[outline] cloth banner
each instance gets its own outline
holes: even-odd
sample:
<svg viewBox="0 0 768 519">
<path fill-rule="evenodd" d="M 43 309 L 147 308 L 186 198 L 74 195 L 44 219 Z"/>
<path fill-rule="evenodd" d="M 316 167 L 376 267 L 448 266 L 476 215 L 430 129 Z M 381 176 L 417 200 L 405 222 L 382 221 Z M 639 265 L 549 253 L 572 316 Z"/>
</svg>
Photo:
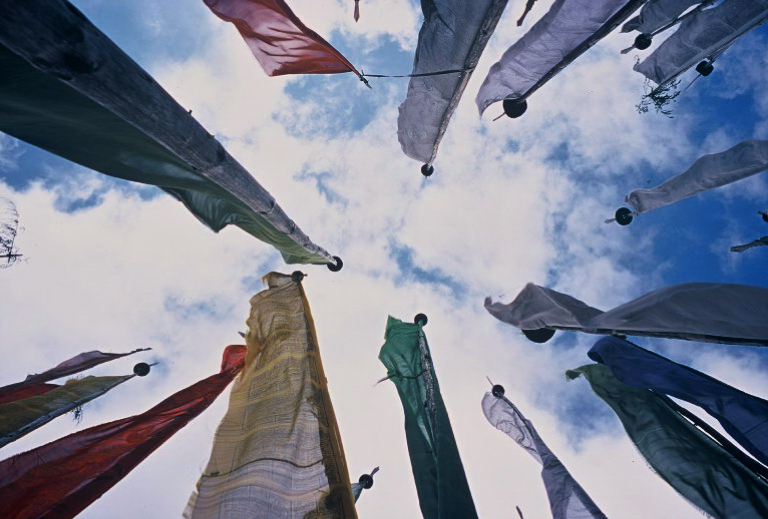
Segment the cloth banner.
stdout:
<svg viewBox="0 0 768 519">
<path fill-rule="evenodd" d="M 631 343 L 614 337 L 606 337 L 599 340 L 587 353 L 591 359 L 607 366 L 615 377 L 624 384 L 643 389 L 648 389 L 680 399 L 698 406 L 717 419 L 727 433 L 759 461 L 768 466 L 768 401 L 746 393 L 691 368 L 674 362 Z"/>
<path fill-rule="evenodd" d="M 607 366 L 593 363 L 565 373 L 569 379 L 584 375 L 595 393 L 610 406 L 619 418 L 631 440 L 656 473 L 679 493 L 707 515 L 720 519 L 751 519 L 768 517 L 768 484 L 756 475 L 709 437 L 695 427 L 675 410 L 676 405 L 667 398 L 648 390 L 629 386 L 618 381 Z"/>
<path fill-rule="evenodd" d="M 248 352 L 244 373 L 233 385 L 228 410 L 216 433 L 210 460 L 184 513 L 185 518 L 201 519 L 226 517 L 230 519 L 251 519 L 255 517 L 306 518 L 357 518 L 342 444 L 327 386 L 310 309 L 301 284 L 282 274 L 271 273 L 265 276 L 269 288 L 252 297 L 246 337 Z"/>
<path fill-rule="evenodd" d="M 665 84 L 706 58 L 714 59 L 736 39 L 768 19 L 768 0 L 725 0 L 712 8 L 702 10 L 682 21 L 677 31 L 668 38 L 647 58 L 633 67 L 638 72 L 660 85 Z"/>
<path fill-rule="evenodd" d="M 390 316 L 387 322 L 384 344 L 378 356 L 387 369 L 387 377 L 394 382 L 403 406 L 405 417 L 405 430 L 410 459 L 423 519 L 473 518 L 477 515 L 448 416 L 440 391 L 425 336 L 420 324 L 406 323 Z"/>
<path fill-rule="evenodd" d="M 631 206 L 636 214 L 641 214 L 698 194 L 705 191 L 726 185 L 759 173 L 768 169 L 768 141 L 751 139 L 742 142 L 724 152 L 705 155 L 696 160 L 686 171 L 666 181 L 655 188 L 634 190 L 624 200 Z"/>
<path fill-rule="evenodd" d="M 4 72 L 0 86 L 0 131 L 89 168 L 114 177 L 158 186 L 182 202 L 201 221 L 215 232 L 232 223 L 278 249 L 287 263 L 333 263 L 333 257 L 315 244 L 290 220 L 267 191 L 182 107 L 145 72 L 66 0 L 5 0 L 0 21 L 0 69 Z"/>
<path fill-rule="evenodd" d="M 323 74 L 352 72 L 361 75 L 349 61 L 323 38 L 303 24 L 283 0 L 203 0 L 213 13 L 223 20 L 233 23 L 268 76 L 276 76 L 288 74 Z"/>
<path fill-rule="evenodd" d="M 490 104 L 503 100 L 525 98 L 605 36 L 636 10 L 646 0 L 555 0 L 550 9 L 523 37 L 505 51 L 500 60 L 492 66 L 477 95 L 476 102 L 481 115 Z"/>
<path fill-rule="evenodd" d="M 622 27 L 621 32 L 625 32 L 638 31 L 645 34 L 650 34 L 659 29 L 673 22 L 684 12 L 692 6 L 702 3 L 702 0 L 649 0 L 642 7 L 639 14 L 626 22 Z"/>
<path fill-rule="evenodd" d="M 497 319 L 524 330 L 559 329 L 606 335 L 635 335 L 718 343 L 768 346 L 768 288 L 747 285 L 706 283 L 689 283 L 669 286 L 653 291 L 606 312 L 589 306 L 575 298 L 535 284 L 529 283 L 510 304 L 493 303 L 489 297 L 485 301 L 485 308 Z"/>
<path fill-rule="evenodd" d="M 0 517 L 7 519 L 69 519 L 74 517 L 118 482 L 142 461 L 180 429 L 209 406 L 226 387 L 242 368 L 245 356 L 245 346 L 228 346 L 225 351 L 220 372 L 176 393 L 145 413 L 93 427 L 67 436 L 38 448 L 17 455 L 0 462 Z"/>
<path fill-rule="evenodd" d="M 55 418 L 73 410 L 102 395 L 136 375 L 127 376 L 110 376 L 98 377 L 90 376 L 79 379 L 71 379 L 66 383 L 40 395 L 13 401 L 0 406 L 0 448 L 16 440 L 51 421 Z"/>
<path fill-rule="evenodd" d="M 415 77 L 410 80 L 405 101 L 399 106 L 398 138 L 404 153 L 410 157 L 428 164 L 434 161 L 439 144 L 474 69 L 506 5 L 508 0 L 475 0 L 468 2 L 461 0 L 423 0 L 421 4 L 425 22 L 420 30 L 412 74 L 424 74 L 451 70 L 455 73 Z"/>
<path fill-rule="evenodd" d="M 550 504 L 553 519 L 606 519 L 606 517 L 540 437 L 530 421 L 526 419 L 515 405 L 504 396 L 497 397 L 488 391 L 482 401 L 482 408 L 486 418 L 492 425 L 509 436 L 534 457 L 542 466 L 542 476 Z"/>
<path fill-rule="evenodd" d="M 53 384 L 44 384 L 49 381 L 66 376 L 78 373 L 109 361 L 127 356 L 139 352 L 148 350 L 151 348 L 142 348 L 126 353 L 104 353 L 96 350 L 83 353 L 65 361 L 42 373 L 28 375 L 24 381 L 6 386 L 0 387 L 0 404 L 2 404 L 23 398 L 40 395 L 60 386 Z"/>
</svg>

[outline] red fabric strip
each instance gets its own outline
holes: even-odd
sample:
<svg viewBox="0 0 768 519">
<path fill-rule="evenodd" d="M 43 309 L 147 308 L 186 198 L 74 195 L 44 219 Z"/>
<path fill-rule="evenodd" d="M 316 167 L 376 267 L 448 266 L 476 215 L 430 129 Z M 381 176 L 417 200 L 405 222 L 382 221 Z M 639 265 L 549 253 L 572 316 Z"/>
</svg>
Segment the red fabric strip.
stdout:
<svg viewBox="0 0 768 519">
<path fill-rule="evenodd" d="M 349 61 L 323 38 L 303 24 L 283 0 L 204 0 L 205 4 L 220 18 L 235 25 L 256 58 L 269 77 L 288 74 L 322 74 L 352 72 L 359 76 L 361 75 Z"/>
<path fill-rule="evenodd" d="M 244 366 L 246 346 L 229 346 L 225 349 L 221 372 L 196 383 L 176 393 L 145 413 L 93 427 L 70 435 L 30 451 L 12 457 L 0 462 L 0 517 L 7 519 L 66 519 L 74 517 L 119 481 L 177 431 L 208 407 Z"/>
<path fill-rule="evenodd" d="M 5 388 L 0 388 L 0 405 L 22 399 L 38 396 L 43 394 L 60 386 L 56 384 L 51 384 L 41 383 L 39 384 L 23 384 L 16 389 L 8 390 Z"/>
</svg>

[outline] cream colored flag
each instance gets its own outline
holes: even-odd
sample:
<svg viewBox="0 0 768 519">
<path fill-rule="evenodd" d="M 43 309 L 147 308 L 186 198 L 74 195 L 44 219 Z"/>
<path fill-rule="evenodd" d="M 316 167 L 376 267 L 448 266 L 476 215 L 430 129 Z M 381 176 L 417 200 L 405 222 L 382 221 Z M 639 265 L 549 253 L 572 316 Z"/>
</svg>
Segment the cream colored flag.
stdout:
<svg viewBox="0 0 768 519">
<path fill-rule="evenodd" d="M 248 351 L 245 369 L 233 385 L 228 410 L 216 433 L 211 458 L 184 513 L 184 517 L 193 519 L 314 518 L 357 518 L 348 471 L 319 353 L 314 325 L 301 282 L 301 275 L 288 276 L 271 272 L 264 278 L 270 288 L 252 297 L 246 340 Z"/>
</svg>

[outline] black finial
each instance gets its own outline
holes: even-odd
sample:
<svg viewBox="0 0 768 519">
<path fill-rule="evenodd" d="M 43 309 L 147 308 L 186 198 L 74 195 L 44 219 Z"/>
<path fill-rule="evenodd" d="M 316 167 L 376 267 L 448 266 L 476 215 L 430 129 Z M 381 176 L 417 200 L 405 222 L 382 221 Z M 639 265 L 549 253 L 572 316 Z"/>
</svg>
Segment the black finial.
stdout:
<svg viewBox="0 0 768 519">
<path fill-rule="evenodd" d="M 515 99 L 509 98 L 503 100 L 503 108 L 504 112 L 508 117 L 513 118 L 517 118 L 521 116 L 526 112 L 527 108 L 527 101 L 524 99 Z"/>
<path fill-rule="evenodd" d="M 652 35 L 645 33 L 640 33 L 636 38 L 634 43 L 634 47 L 639 50 L 645 50 L 651 45 L 652 41 Z"/>
<path fill-rule="evenodd" d="M 762 215 L 762 219 L 764 222 L 768 222 L 768 212 L 763 212 Z"/>
<path fill-rule="evenodd" d="M 422 165 L 420 169 L 423 176 L 427 177 L 431 176 L 434 172 L 434 167 L 430 164 L 426 163 Z"/>
<path fill-rule="evenodd" d="M 340 257 L 336 256 L 333 256 L 335 263 L 330 263 L 330 261 L 327 265 L 328 269 L 333 272 L 337 272 L 341 270 L 343 266 L 343 263 Z"/>
<path fill-rule="evenodd" d="M 422 327 L 427 325 L 428 319 L 426 315 L 422 313 L 418 313 L 414 318 L 414 323 L 416 324 L 420 324 Z"/>
<path fill-rule="evenodd" d="M 523 334 L 532 342 L 537 343 L 545 343 L 551 339 L 554 335 L 555 331 L 554 329 L 544 328 L 534 330 L 522 330 Z"/>
<path fill-rule="evenodd" d="M 710 75 L 713 71 L 714 67 L 710 61 L 704 60 L 697 64 L 695 70 L 702 76 L 706 76 Z"/>
<path fill-rule="evenodd" d="M 291 280 L 296 283 L 299 283 L 304 279 L 305 275 L 303 272 L 299 271 L 294 271 L 291 275 Z"/>
<path fill-rule="evenodd" d="M 143 377 L 150 373 L 150 365 L 142 362 L 135 365 L 133 369 L 134 374 L 140 377 Z"/>
<path fill-rule="evenodd" d="M 359 483 L 363 484 L 363 488 L 366 489 L 370 489 L 373 485 L 374 481 L 372 476 L 368 474 L 362 474 L 359 479 Z"/>
<path fill-rule="evenodd" d="M 502 398 L 505 394 L 505 390 L 503 386 L 497 384 L 492 387 L 492 391 L 491 391 L 494 396 L 498 398 Z"/>
<path fill-rule="evenodd" d="M 633 221 L 633 217 L 632 212 L 629 208 L 625 207 L 620 207 L 615 213 L 615 217 L 616 221 L 619 225 L 624 226 L 629 225 Z"/>
</svg>

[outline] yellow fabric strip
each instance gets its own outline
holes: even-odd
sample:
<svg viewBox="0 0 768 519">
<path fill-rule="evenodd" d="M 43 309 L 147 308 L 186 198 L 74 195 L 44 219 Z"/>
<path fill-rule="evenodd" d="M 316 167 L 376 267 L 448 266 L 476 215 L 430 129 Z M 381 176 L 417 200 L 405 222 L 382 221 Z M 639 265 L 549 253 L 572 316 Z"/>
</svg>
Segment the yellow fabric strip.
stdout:
<svg viewBox="0 0 768 519">
<path fill-rule="evenodd" d="M 211 459 L 183 516 L 194 519 L 251 519 L 255 517 L 317 519 L 353 519 L 357 517 L 342 445 L 320 357 L 314 325 L 301 284 L 282 274 L 272 273 L 264 277 L 270 288 L 252 297 L 247 337 L 248 354 L 244 371 L 233 384 L 228 411 L 216 431 Z"/>
</svg>

